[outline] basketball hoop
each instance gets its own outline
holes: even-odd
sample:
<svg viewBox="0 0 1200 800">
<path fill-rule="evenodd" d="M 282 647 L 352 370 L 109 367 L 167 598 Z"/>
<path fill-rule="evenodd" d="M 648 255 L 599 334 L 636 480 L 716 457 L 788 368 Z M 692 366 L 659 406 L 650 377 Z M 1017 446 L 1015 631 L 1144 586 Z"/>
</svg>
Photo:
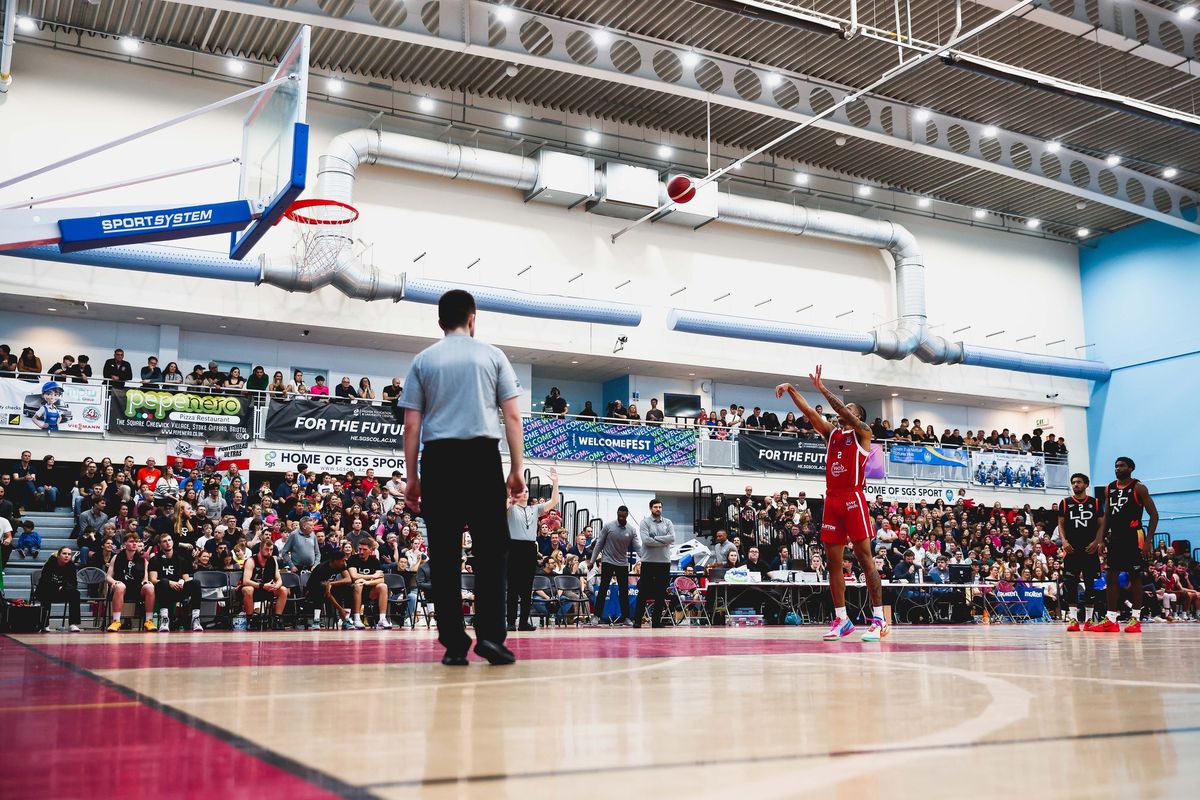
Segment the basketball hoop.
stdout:
<svg viewBox="0 0 1200 800">
<path fill-rule="evenodd" d="M 353 240 L 340 228 L 353 222 L 359 217 L 359 212 L 351 204 L 329 199 L 311 198 L 294 202 L 285 213 L 285 217 L 296 224 L 297 238 L 295 247 L 296 263 L 303 275 L 323 274 L 332 270 L 342 249 Z"/>
</svg>

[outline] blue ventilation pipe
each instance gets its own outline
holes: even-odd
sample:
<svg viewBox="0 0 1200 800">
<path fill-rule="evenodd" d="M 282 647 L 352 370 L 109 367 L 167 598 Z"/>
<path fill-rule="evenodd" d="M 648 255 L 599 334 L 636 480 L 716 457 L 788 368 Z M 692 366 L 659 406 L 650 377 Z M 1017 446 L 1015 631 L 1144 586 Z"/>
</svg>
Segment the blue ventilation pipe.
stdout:
<svg viewBox="0 0 1200 800">
<path fill-rule="evenodd" d="M 452 289 L 464 289 L 474 296 L 479 309 L 528 317 L 633 327 L 639 326 L 642 318 L 642 312 L 636 306 L 612 302 L 554 295 L 537 295 L 489 287 L 461 285 L 446 282 L 415 278 L 406 280 L 404 288 L 404 300 L 421 303 L 436 304 L 441 295 Z"/>
<path fill-rule="evenodd" d="M 187 277 L 195 277 L 254 283 L 260 279 L 260 267 L 257 261 L 238 261 L 214 253 L 150 245 L 117 246 L 63 254 L 56 245 L 42 245 L 34 247 L 0 251 L 0 255 L 29 258 L 60 263 L 69 263 Z"/>
<path fill-rule="evenodd" d="M 1105 363 L 1097 361 L 1027 353 L 963 344 L 963 364 L 1021 372 L 1100 381 L 1107 381 L 1111 374 L 1111 370 Z"/>
<path fill-rule="evenodd" d="M 739 340 L 750 340 L 855 352 L 866 354 L 873 352 L 875 340 L 872 334 L 788 323 L 709 314 L 673 309 L 668 314 L 666 327 L 675 331 L 710 335 Z"/>
</svg>

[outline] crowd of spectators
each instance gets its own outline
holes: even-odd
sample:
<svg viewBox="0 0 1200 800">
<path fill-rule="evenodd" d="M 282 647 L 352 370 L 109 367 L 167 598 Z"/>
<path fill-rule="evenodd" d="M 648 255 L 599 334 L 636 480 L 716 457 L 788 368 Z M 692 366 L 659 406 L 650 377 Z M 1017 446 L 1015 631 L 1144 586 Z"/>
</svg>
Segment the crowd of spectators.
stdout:
<svg viewBox="0 0 1200 800">
<path fill-rule="evenodd" d="M 175 360 L 161 366 L 158 356 L 150 355 L 134 378 L 134 368 L 121 348 L 115 349 L 112 357 L 105 361 L 99 376 L 95 376 L 88 354 L 65 355 L 46 370 L 32 347 L 25 347 L 18 358 L 7 344 L 0 344 L 0 377 L 14 377 L 35 383 L 48 377 L 60 382 L 87 383 L 98 378 L 115 388 L 153 388 L 230 393 L 284 400 L 296 397 L 325 398 L 334 402 L 380 402 L 393 405 L 402 395 L 401 378 L 395 377 L 377 393 L 369 377 L 363 376 L 356 382 L 344 375 L 331 389 L 324 375 L 316 375 L 310 382 L 301 369 L 293 369 L 291 379 L 287 380 L 282 370 L 274 370 L 271 376 L 263 365 L 252 366 L 249 375 L 243 375 L 241 367 L 233 366 L 224 371 L 216 360 L 194 365 L 191 371 L 184 373 Z"/>
<path fill-rule="evenodd" d="M 1058 524 L 1059 503 L 1037 507 L 1005 508 L 998 502 L 990 506 L 977 504 L 960 488 L 956 503 L 894 502 L 877 495 L 867 508 L 874 528 L 871 545 L 881 576 L 900 582 L 949 583 L 949 566 L 964 565 L 970 568 L 970 583 L 1033 585 L 1045 588 L 1047 607 L 1055 614 L 1068 604 L 1060 599 L 1064 556 Z M 808 498 L 803 491 L 793 498 L 787 490 L 756 496 L 751 485 L 737 498 L 714 494 L 706 526 L 715 533 L 711 567 L 722 569 L 748 564 L 764 566 L 763 572 L 794 569 L 824 573 L 820 540 L 821 500 Z M 1200 619 L 1200 569 L 1188 554 L 1178 554 L 1164 546 L 1156 549 L 1148 571 L 1153 580 L 1146 583 L 1146 602 L 1163 618 Z M 848 581 L 862 581 L 858 560 L 848 554 L 843 564 Z"/>
</svg>

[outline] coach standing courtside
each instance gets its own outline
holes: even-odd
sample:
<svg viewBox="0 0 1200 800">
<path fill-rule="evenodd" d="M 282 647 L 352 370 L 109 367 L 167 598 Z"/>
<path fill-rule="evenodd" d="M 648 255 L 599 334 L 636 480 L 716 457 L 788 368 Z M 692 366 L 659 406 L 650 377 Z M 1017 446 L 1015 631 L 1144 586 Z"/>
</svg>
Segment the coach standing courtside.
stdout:
<svg viewBox="0 0 1200 800">
<path fill-rule="evenodd" d="M 424 516 L 428 528 L 432 594 L 437 614 L 439 640 L 446 649 L 443 665 L 465 666 L 471 641 L 463 625 L 460 572 L 462 531 L 469 526 L 474 557 L 476 653 L 494 664 L 512 664 L 516 658 L 504 644 L 508 536 L 505 487 L 498 444 L 500 433 L 497 406 L 503 411 L 510 458 L 507 493 L 513 497 L 523 492 L 523 434 L 519 403 L 520 385 L 508 359 L 498 348 L 475 340 L 476 306 L 471 293 L 453 289 L 442 296 L 437 307 L 444 339 L 421 352 L 413 361 L 399 406 L 405 409 L 404 445 L 407 464 L 417 465 L 419 442 L 424 444 L 419 473 L 411 469 L 404 496 L 408 507 Z"/>
</svg>

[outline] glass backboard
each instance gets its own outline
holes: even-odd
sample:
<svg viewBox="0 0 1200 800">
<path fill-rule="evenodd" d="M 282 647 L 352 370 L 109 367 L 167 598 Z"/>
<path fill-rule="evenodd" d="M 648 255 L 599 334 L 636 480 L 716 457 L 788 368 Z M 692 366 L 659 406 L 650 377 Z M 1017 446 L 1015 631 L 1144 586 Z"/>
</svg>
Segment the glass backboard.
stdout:
<svg viewBox="0 0 1200 800">
<path fill-rule="evenodd" d="M 308 135 L 306 116 L 310 31 L 309 26 L 303 26 L 285 53 L 268 83 L 284 78 L 288 80 L 259 94 L 244 120 L 239 197 L 249 201 L 258 218 L 242 231 L 231 234 L 230 257 L 242 259 L 276 222 L 304 189 L 307 171 Z"/>
</svg>

